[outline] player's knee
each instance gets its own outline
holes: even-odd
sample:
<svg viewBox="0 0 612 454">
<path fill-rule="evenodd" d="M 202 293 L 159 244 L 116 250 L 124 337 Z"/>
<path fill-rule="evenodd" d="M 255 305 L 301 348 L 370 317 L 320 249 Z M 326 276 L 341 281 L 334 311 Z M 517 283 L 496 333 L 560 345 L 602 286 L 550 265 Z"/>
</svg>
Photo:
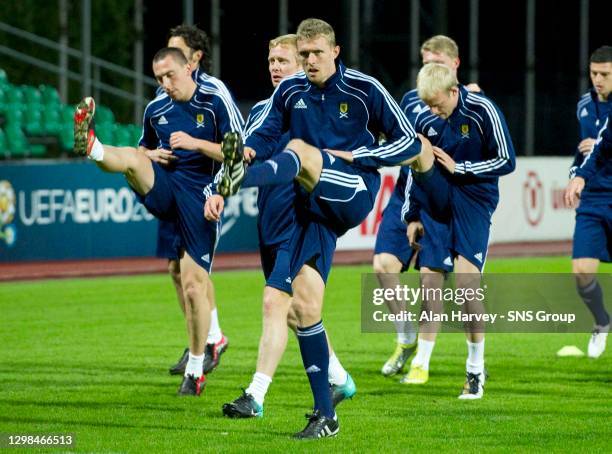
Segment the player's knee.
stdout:
<svg viewBox="0 0 612 454">
<path fill-rule="evenodd" d="M 431 272 L 421 272 L 420 277 L 421 283 L 423 287 L 428 288 L 440 288 L 443 284 L 444 278 L 442 273 L 435 272 L 429 271 Z"/>
<path fill-rule="evenodd" d="M 374 255 L 373 260 L 373 268 L 374 272 L 378 274 L 380 273 L 384 273 L 384 271 L 382 267 L 382 264 L 380 260 L 379 255 Z"/>
<path fill-rule="evenodd" d="M 299 155 L 303 153 L 305 149 L 307 144 L 301 139 L 291 139 L 288 143 L 286 147 L 286 149 L 288 149 L 295 152 L 295 153 Z"/>
<path fill-rule="evenodd" d="M 378 254 L 374 256 L 373 262 L 373 266 L 374 272 L 378 274 L 393 273 L 399 273 L 401 270 L 401 264 L 398 259 L 390 254 Z"/>
<path fill-rule="evenodd" d="M 190 303 L 193 307 L 195 303 L 201 300 L 206 298 L 206 282 L 204 279 L 200 279 L 194 275 L 188 275 L 182 277 L 182 283 L 183 293 L 186 301 Z"/>
<path fill-rule="evenodd" d="M 181 281 L 179 260 L 169 260 L 168 263 L 168 272 L 174 282 L 180 285 Z"/>
<path fill-rule="evenodd" d="M 574 260 L 572 263 L 572 270 L 576 280 L 577 285 L 581 287 L 586 287 L 592 282 L 595 277 L 596 269 L 594 271 L 592 266 L 580 260 Z"/>
<path fill-rule="evenodd" d="M 281 301 L 273 295 L 268 293 L 264 295 L 262 309 L 264 319 L 281 318 L 285 318 L 287 310 L 283 301 Z"/>
<path fill-rule="evenodd" d="M 298 156 L 302 168 L 308 167 L 312 158 L 312 153 L 307 153 L 307 143 L 300 139 L 291 139 L 288 144 L 286 148 L 294 152 Z"/>
<path fill-rule="evenodd" d="M 579 260 L 574 260 L 572 263 L 572 270 L 574 275 L 583 275 L 585 274 L 592 273 L 589 266 L 586 265 L 583 261 Z"/>
<path fill-rule="evenodd" d="M 287 325 L 291 330 L 295 332 L 297 328 L 298 322 L 293 306 L 291 306 L 288 312 L 287 317 Z"/>
<path fill-rule="evenodd" d="M 313 301 L 309 298 L 305 296 L 294 295 L 294 299 L 292 305 L 296 318 L 296 323 L 302 326 L 309 323 L 314 320 L 319 320 L 321 315 L 320 312 L 320 306 Z"/>
<path fill-rule="evenodd" d="M 314 171 L 314 169 L 318 169 L 322 164 L 322 158 L 321 153 L 315 152 L 317 149 L 300 139 L 293 139 L 288 143 L 286 148 L 294 152 L 299 158 L 302 169 L 309 169 L 309 171 Z"/>
</svg>

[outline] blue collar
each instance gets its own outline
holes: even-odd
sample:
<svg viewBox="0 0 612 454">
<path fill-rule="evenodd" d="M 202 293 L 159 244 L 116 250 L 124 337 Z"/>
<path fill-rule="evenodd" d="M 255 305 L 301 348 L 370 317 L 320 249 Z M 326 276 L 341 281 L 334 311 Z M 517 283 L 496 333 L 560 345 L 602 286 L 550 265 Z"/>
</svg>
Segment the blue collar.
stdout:
<svg viewBox="0 0 612 454">
<path fill-rule="evenodd" d="M 605 101 L 601 101 L 599 100 L 597 92 L 596 92 L 594 87 L 591 87 L 589 91 L 591 98 L 596 105 L 600 103 L 611 102 L 612 102 L 610 95 L 608 95 L 608 97 Z"/>
<path fill-rule="evenodd" d="M 324 83 L 323 87 L 319 87 L 311 82 L 310 82 L 313 88 L 322 91 L 327 91 L 331 87 L 335 86 L 337 82 L 339 82 L 344 76 L 344 72 L 346 71 L 346 67 L 344 65 L 341 60 L 337 59 L 336 62 L 336 69 L 335 73 L 330 76 Z"/>
</svg>

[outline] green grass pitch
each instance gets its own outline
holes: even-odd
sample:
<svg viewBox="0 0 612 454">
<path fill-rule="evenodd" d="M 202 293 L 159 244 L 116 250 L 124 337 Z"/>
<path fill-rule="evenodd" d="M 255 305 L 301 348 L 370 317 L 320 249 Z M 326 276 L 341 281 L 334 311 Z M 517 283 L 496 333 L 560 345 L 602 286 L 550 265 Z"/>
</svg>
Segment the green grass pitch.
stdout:
<svg viewBox="0 0 612 454">
<path fill-rule="evenodd" d="M 221 272 L 214 274 L 221 324 L 231 343 L 218 369 L 210 375 L 207 389 L 200 398 L 178 398 L 175 394 L 180 381 L 166 372 L 187 343 L 184 328 L 168 275 L 6 283 L 0 284 L 0 385 L 0 433 L 73 433 L 77 439 L 72 451 L 105 452 L 271 452 L 329 451 L 333 452 L 532 451 L 609 451 L 612 432 L 612 344 L 600 359 L 556 359 L 555 352 L 563 345 L 574 344 L 586 351 L 588 334 L 492 334 L 487 337 L 486 357 L 489 374 L 484 400 L 467 402 L 456 398 L 462 386 L 466 349 L 462 334 L 441 334 L 434 351 L 429 383 L 421 387 L 408 387 L 381 376 L 379 370 L 394 346 L 394 334 L 361 334 L 359 292 L 360 273 L 372 271 L 370 267 L 334 267 L 328 286 L 324 312 L 325 325 L 340 359 L 355 379 L 359 391 L 352 401 L 343 402 L 338 408 L 341 430 L 336 439 L 313 441 L 293 441 L 289 435 L 303 428 L 312 400 L 295 339 L 290 335 L 289 346 L 267 396 L 263 420 L 231 420 L 221 417 L 221 404 L 235 398 L 249 382 L 255 366 L 260 329 L 263 280 L 260 272 Z M 488 272 L 570 272 L 570 258 L 489 260 Z"/>
</svg>

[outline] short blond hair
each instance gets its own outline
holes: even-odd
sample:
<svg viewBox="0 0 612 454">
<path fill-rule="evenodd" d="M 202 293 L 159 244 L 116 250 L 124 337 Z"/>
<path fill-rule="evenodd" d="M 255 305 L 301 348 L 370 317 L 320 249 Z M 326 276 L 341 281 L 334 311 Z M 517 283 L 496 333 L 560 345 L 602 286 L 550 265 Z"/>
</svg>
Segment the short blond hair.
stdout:
<svg viewBox="0 0 612 454">
<path fill-rule="evenodd" d="M 289 46 L 293 47 L 297 49 L 297 34 L 285 34 L 272 39 L 269 42 L 269 49 L 279 46 Z"/>
<path fill-rule="evenodd" d="M 315 18 L 310 18 L 302 21 L 299 25 L 297 31 L 297 40 L 310 40 L 315 39 L 319 36 L 324 36 L 332 47 L 336 46 L 335 33 L 331 25 L 323 20 Z"/>
<path fill-rule="evenodd" d="M 444 35 L 435 35 L 424 42 L 421 47 L 421 54 L 427 51 L 438 54 L 443 54 L 453 59 L 459 58 L 459 51 L 458 46 L 454 40 Z"/>
<path fill-rule="evenodd" d="M 428 63 L 422 67 L 417 76 L 417 89 L 418 95 L 422 100 L 427 101 L 433 99 L 439 92 L 449 92 L 451 88 L 458 86 L 458 81 L 455 72 L 447 66 L 439 63 Z"/>
</svg>

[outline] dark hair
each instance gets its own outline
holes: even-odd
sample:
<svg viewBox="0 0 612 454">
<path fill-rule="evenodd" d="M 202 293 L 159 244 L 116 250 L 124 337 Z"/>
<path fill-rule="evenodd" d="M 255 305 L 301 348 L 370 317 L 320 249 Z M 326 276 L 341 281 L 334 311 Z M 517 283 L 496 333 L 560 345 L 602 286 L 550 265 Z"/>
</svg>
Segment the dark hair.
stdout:
<svg viewBox="0 0 612 454">
<path fill-rule="evenodd" d="M 164 47 L 158 51 L 155 55 L 153 59 L 153 63 L 157 62 L 165 58 L 169 55 L 173 57 L 176 62 L 182 65 L 186 65 L 188 63 L 187 59 L 181 49 L 174 47 Z"/>
<path fill-rule="evenodd" d="M 612 46 L 605 45 L 595 50 L 592 54 L 590 58 L 590 63 L 605 63 L 612 62 Z"/>
<path fill-rule="evenodd" d="M 209 74 L 211 65 L 211 57 L 210 40 L 206 32 L 194 25 L 183 24 L 170 29 L 168 39 L 175 37 L 182 37 L 186 45 L 193 51 L 202 51 L 202 57 L 200 61 L 200 67 Z"/>
</svg>

